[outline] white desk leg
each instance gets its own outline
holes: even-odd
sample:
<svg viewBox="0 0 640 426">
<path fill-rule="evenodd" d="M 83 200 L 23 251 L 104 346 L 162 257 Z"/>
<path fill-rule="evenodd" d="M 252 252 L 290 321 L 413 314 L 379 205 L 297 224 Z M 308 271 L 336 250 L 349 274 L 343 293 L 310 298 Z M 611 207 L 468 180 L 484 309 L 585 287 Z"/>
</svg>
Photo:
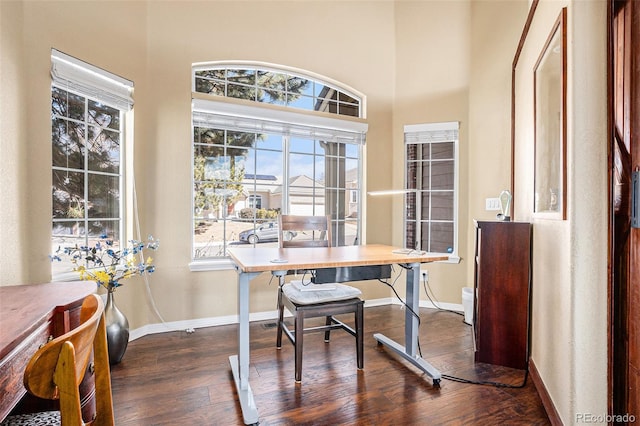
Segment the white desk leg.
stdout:
<svg viewBox="0 0 640 426">
<path fill-rule="evenodd" d="M 230 356 L 229 359 L 243 415 L 244 424 L 258 424 L 258 413 L 257 408 L 249 383 L 250 342 L 249 335 L 249 283 L 251 279 L 258 275 L 258 273 L 246 273 L 238 272 L 238 301 L 239 323 L 238 331 L 239 349 L 239 354 Z"/>
<path fill-rule="evenodd" d="M 410 310 L 405 309 L 405 347 L 401 345 L 381 334 L 377 333 L 373 336 L 379 343 L 388 347 L 415 366 L 427 374 L 432 380 L 434 386 L 439 386 L 441 378 L 441 373 L 425 360 L 418 355 L 418 328 L 419 324 L 418 320 Z M 417 314 L 419 314 L 420 269 L 420 263 L 414 263 L 409 265 L 411 269 L 407 270 L 406 281 L 406 302 L 408 307 Z"/>
</svg>

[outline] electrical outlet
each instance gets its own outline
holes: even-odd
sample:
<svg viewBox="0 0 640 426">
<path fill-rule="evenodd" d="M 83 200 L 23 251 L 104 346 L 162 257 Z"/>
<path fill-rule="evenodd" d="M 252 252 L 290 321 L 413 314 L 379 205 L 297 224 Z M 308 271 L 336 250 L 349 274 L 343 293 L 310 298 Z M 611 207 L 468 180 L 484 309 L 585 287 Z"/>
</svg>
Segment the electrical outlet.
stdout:
<svg viewBox="0 0 640 426">
<path fill-rule="evenodd" d="M 427 283 L 429 280 L 429 271 L 426 269 L 421 269 L 421 280 L 425 280 Z"/>
<path fill-rule="evenodd" d="M 500 203 L 500 199 L 498 198 L 486 198 L 485 203 L 485 210 L 488 211 L 500 211 L 501 209 Z"/>
</svg>

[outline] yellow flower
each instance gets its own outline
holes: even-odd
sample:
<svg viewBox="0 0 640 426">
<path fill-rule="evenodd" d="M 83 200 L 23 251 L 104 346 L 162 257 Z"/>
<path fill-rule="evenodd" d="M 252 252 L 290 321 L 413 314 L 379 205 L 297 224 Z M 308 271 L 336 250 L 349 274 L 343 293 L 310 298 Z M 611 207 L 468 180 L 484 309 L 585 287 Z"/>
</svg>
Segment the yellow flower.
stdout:
<svg viewBox="0 0 640 426">
<path fill-rule="evenodd" d="M 111 279 L 111 275 L 104 271 L 96 271 L 95 274 L 95 280 L 99 282 L 99 283 L 103 285 L 107 285 Z"/>
</svg>

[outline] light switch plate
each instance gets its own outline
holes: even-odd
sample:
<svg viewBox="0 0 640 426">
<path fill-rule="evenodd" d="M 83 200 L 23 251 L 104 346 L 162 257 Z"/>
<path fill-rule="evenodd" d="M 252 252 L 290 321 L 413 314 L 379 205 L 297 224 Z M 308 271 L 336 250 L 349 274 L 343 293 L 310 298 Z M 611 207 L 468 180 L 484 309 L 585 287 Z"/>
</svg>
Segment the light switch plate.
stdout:
<svg viewBox="0 0 640 426">
<path fill-rule="evenodd" d="M 485 206 L 486 211 L 499 211 L 501 210 L 500 199 L 498 198 L 486 198 L 485 202 L 486 204 L 486 208 Z"/>
</svg>

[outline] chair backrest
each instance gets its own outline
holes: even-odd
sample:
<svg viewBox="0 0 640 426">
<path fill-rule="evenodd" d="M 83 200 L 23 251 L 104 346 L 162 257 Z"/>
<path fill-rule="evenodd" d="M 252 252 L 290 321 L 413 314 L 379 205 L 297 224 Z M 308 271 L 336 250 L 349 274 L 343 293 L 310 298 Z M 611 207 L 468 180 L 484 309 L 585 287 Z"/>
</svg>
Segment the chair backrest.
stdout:
<svg viewBox="0 0 640 426">
<path fill-rule="evenodd" d="M 90 424 L 99 425 L 114 425 L 110 375 L 104 315 L 104 303 L 98 295 L 92 294 L 84 299 L 80 314 L 80 325 L 42 346 L 31 358 L 24 372 L 24 384 L 28 392 L 38 397 L 52 400 L 59 399 L 62 425 L 83 425 L 78 387 L 82 381 L 93 351 L 95 371 L 96 419 Z"/>
<path fill-rule="evenodd" d="M 329 216 L 310 216 L 288 215 L 280 215 L 278 219 L 279 225 L 279 245 L 281 248 L 292 247 L 331 247 L 332 243 L 330 219 Z"/>
</svg>

